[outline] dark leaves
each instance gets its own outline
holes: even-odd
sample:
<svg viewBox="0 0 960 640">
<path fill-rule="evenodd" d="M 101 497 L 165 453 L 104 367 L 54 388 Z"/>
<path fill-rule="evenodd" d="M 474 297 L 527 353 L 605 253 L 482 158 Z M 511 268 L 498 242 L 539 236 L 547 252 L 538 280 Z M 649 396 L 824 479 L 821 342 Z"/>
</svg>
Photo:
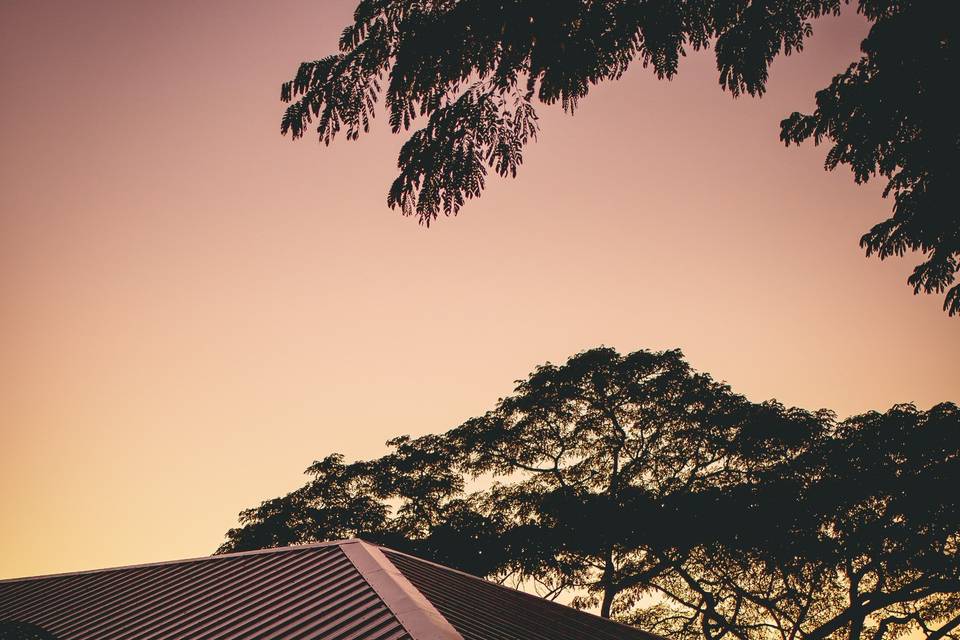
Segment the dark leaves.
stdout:
<svg viewBox="0 0 960 640">
<path fill-rule="evenodd" d="M 340 38 L 340 54 L 302 65 L 293 80 L 282 85 L 281 98 L 289 103 L 280 130 L 298 139 L 314 121 L 320 138 L 326 145 L 344 128 L 350 140 L 368 130 L 384 72 L 389 77 L 384 96 L 390 127 L 395 133 L 411 128 L 418 117 L 427 117 L 427 126 L 412 134 L 400 158 L 401 175 L 390 191 L 389 203 L 425 223 L 442 214 L 454 215 L 467 199 L 479 196 L 485 184 L 485 167 L 494 167 L 499 175 L 515 175 L 523 145 L 534 137 L 532 97 L 548 104 L 558 102 L 571 113 L 596 83 L 620 78 L 637 56 L 661 78 L 673 77 L 686 47 L 703 48 L 716 37 L 723 84 L 735 92 L 759 93 L 766 78 L 766 67 L 778 52 L 798 49 L 809 30 L 808 20 L 836 7 L 840 0 L 715 3 L 711 1 L 623 0 L 362 0 Z"/>
<path fill-rule="evenodd" d="M 735 2 L 730 4 L 738 8 L 733 15 L 726 15 L 715 46 L 721 86 L 728 90 L 735 96 L 745 93 L 752 95 L 763 95 L 768 77 L 769 67 L 778 54 L 789 55 L 794 52 L 802 50 L 804 40 L 812 34 L 811 20 L 828 13 L 839 14 L 841 4 L 840 0 L 754 0 L 750 2 Z"/>
<path fill-rule="evenodd" d="M 868 256 L 875 254 L 882 259 L 915 251 L 925 258 L 907 280 L 914 292 L 941 293 L 948 290 L 943 307 L 951 316 L 960 313 L 960 288 L 949 286 L 955 281 L 960 253 L 960 221 L 955 194 L 960 164 L 960 124 L 951 95 L 955 84 L 957 53 L 957 26 L 960 21 L 960 7 L 955 3 L 912 3 L 861 2 L 861 9 L 877 20 L 862 45 L 864 56 L 817 94 L 817 109 L 812 115 L 793 114 L 781 123 L 781 138 L 786 144 L 830 140 L 825 166 L 828 170 L 844 164 L 850 167 L 857 182 L 865 182 L 878 175 L 888 180 L 883 195 L 894 195 L 893 217 L 875 225 L 859 242 Z"/>
<path fill-rule="evenodd" d="M 525 144 L 535 137 L 532 98 L 573 111 L 594 84 L 620 78 L 636 58 L 661 78 L 672 78 L 687 48 L 700 49 L 714 42 L 720 85 L 733 94 L 763 95 L 774 58 L 801 50 L 816 18 L 837 13 L 846 2 L 837 0 L 521 0 L 361 0 L 340 41 L 340 53 L 301 65 L 294 79 L 282 85 L 281 99 L 289 103 L 281 122 L 281 132 L 300 139 L 311 125 L 326 145 L 343 129 L 350 140 L 369 130 L 385 73 L 387 81 L 383 97 L 390 126 L 395 133 L 411 129 L 418 118 L 426 118 L 426 125 L 412 133 L 399 157 L 400 174 L 389 191 L 388 204 L 428 225 L 440 215 L 455 215 L 467 200 L 481 195 L 490 166 L 501 176 L 515 175 Z M 894 216 L 864 235 L 860 246 L 881 258 L 916 250 L 929 258 L 909 279 L 915 292 L 947 292 L 944 307 L 952 315 L 960 312 L 960 288 L 948 289 L 955 279 L 960 234 L 953 191 L 958 168 L 958 121 L 951 95 L 956 71 L 956 30 L 960 20 L 957 2 L 859 0 L 857 9 L 875 24 L 863 46 L 864 55 L 817 95 L 817 111 L 811 115 L 793 114 L 782 122 L 781 138 L 787 143 L 832 141 L 825 167 L 850 166 L 858 183 L 880 174 L 888 180 L 886 192 L 894 194 Z"/>
<path fill-rule="evenodd" d="M 414 133 L 400 151 L 398 162 L 401 173 L 392 185 L 387 204 L 392 208 L 399 206 L 404 215 L 416 215 L 421 222 L 428 225 L 441 211 L 447 215 L 456 214 L 467 199 L 479 196 L 484 186 L 488 167 L 493 168 L 500 176 L 515 175 L 522 161 L 522 151 L 525 144 L 537 134 L 536 113 L 527 101 L 519 101 L 513 110 L 506 108 L 504 99 L 474 86 L 455 101 L 433 112 L 426 127 Z"/>
</svg>

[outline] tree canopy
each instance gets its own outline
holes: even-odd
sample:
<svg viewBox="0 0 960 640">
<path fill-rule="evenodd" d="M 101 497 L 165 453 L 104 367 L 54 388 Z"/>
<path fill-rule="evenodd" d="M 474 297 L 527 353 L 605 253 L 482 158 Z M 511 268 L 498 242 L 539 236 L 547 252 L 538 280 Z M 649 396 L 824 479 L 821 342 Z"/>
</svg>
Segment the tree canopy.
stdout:
<svg viewBox="0 0 960 640">
<path fill-rule="evenodd" d="M 394 133 L 413 130 L 399 154 L 399 175 L 389 189 L 388 204 L 428 225 L 441 214 L 456 214 L 468 199 L 480 196 L 490 168 L 501 176 L 516 176 L 526 144 L 537 138 L 536 104 L 560 103 L 571 114 L 593 85 L 620 78 L 634 61 L 650 68 L 660 78 L 672 79 L 685 52 L 714 48 L 721 87 L 733 95 L 763 95 L 774 58 L 801 50 L 816 18 L 837 14 L 850 0 L 528 0 L 361 0 L 339 41 L 340 52 L 301 64 L 293 79 L 282 84 L 281 99 L 287 103 L 280 130 L 297 140 L 312 128 L 326 145 L 342 132 L 351 140 L 367 131 L 381 100 Z M 817 110 L 809 115 L 795 113 L 783 120 L 781 138 L 786 144 L 829 140 L 826 168 L 849 165 L 858 183 L 879 175 L 888 181 L 885 192 L 894 196 L 894 216 L 874 226 L 860 241 L 867 254 L 884 258 L 914 250 L 925 257 L 908 281 L 916 292 L 947 292 L 944 307 L 951 315 L 960 312 L 960 285 L 950 288 L 960 263 L 960 217 L 950 195 L 960 160 L 960 128 L 949 98 L 956 73 L 956 33 L 960 12 L 957 3 L 916 0 L 858 0 L 855 8 L 873 23 L 859 59 L 817 94 Z"/>
<path fill-rule="evenodd" d="M 562 365 L 542 364 L 490 410 L 440 435 L 395 438 L 381 459 L 348 463 L 336 453 L 313 464 L 304 487 L 242 513 L 240 526 L 229 531 L 221 552 L 358 536 L 496 580 L 524 586 L 553 599 L 565 593 L 577 607 L 597 607 L 602 614 L 680 639 L 795 640 L 894 640 L 908 632 L 923 632 L 930 640 L 953 639 L 960 620 L 960 491 L 960 409 L 947 402 L 924 412 L 908 404 L 840 420 L 831 412 L 788 408 L 774 401 L 753 403 L 708 375 L 693 370 L 678 351 L 619 353 L 607 347 L 579 353 Z"/>
</svg>

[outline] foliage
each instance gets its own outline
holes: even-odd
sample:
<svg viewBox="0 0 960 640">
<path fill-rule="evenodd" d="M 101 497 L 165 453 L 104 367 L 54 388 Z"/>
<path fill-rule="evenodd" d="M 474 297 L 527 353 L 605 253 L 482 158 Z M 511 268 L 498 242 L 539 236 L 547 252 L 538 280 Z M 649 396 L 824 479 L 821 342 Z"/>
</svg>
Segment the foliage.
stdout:
<svg viewBox="0 0 960 640">
<path fill-rule="evenodd" d="M 240 526 L 227 532 L 227 541 L 218 549 L 220 553 L 357 537 L 432 559 L 480 575 L 493 574 L 502 563 L 503 551 L 496 546 L 500 530 L 494 516 L 484 514 L 478 504 L 478 495 L 464 494 L 464 478 L 450 463 L 450 449 L 441 438 L 428 436 L 417 440 L 415 447 L 409 438 L 401 437 L 390 441 L 391 453 L 377 460 L 345 463 L 342 454 L 332 454 L 310 466 L 306 472 L 311 478 L 304 486 L 285 496 L 269 500 L 240 514 Z"/>
<path fill-rule="evenodd" d="M 858 184 L 879 174 L 888 180 L 883 195 L 894 194 L 894 216 L 874 226 L 859 242 L 866 252 L 884 258 L 912 251 L 921 253 L 927 258 L 915 268 L 908 280 L 915 292 L 941 293 L 949 288 L 960 265 L 960 219 L 953 191 L 960 174 L 960 124 L 952 98 L 957 70 L 956 30 L 960 16 L 960 5 L 954 2 L 875 2 L 861 2 L 861 7 L 875 23 L 862 45 L 863 56 L 816 96 L 817 110 L 811 115 L 795 113 L 783 121 L 781 139 L 788 144 L 813 139 L 818 145 L 824 138 L 832 142 L 825 164 L 829 170 L 843 163 L 850 166 Z M 960 313 L 960 284 L 948 290 L 943 307 L 952 315 Z"/>
<path fill-rule="evenodd" d="M 600 347 L 571 357 L 564 365 L 541 365 L 493 408 L 442 435 L 392 439 L 390 453 L 377 460 L 347 464 L 333 455 L 309 468 L 312 479 L 304 488 L 242 514 L 242 527 L 231 530 L 221 552 L 358 535 L 490 578 L 530 586 L 549 598 L 569 592 L 575 604 L 677 638 L 760 640 L 894 639 L 917 630 L 939 640 L 960 624 L 960 443 L 960 410 L 948 403 L 923 412 L 908 404 L 839 421 L 831 412 L 787 408 L 773 401 L 755 404 L 687 364 L 679 351 L 619 353 Z"/>
<path fill-rule="evenodd" d="M 952 488 L 960 483 L 960 411 L 952 404 L 941 404 L 924 413 L 911 405 L 897 406 L 885 413 L 867 413 L 830 426 L 793 456 L 757 474 L 750 483 L 727 489 L 723 505 L 725 521 L 736 522 L 730 531 L 700 545 L 686 560 L 653 583 L 653 589 L 666 595 L 673 621 L 660 612 L 660 628 L 681 636 L 716 638 L 729 634 L 743 640 L 771 636 L 817 640 L 828 638 L 898 638 L 910 632 L 923 632 L 930 638 L 944 637 L 960 624 L 960 499 Z M 650 621 L 650 614 L 641 610 L 634 621 Z"/>
<path fill-rule="evenodd" d="M 489 166 L 500 175 L 516 175 L 525 144 L 537 136 L 535 103 L 558 104 L 571 113 L 595 83 L 619 79 L 635 60 L 662 78 L 673 78 L 686 51 L 714 47 L 721 87 L 733 94 L 763 95 L 774 58 L 801 50 L 816 18 L 836 14 L 850 0 L 536 0 L 361 0 L 340 41 L 340 53 L 300 65 L 294 79 L 282 85 L 281 99 L 288 104 L 280 128 L 296 140 L 313 127 L 326 145 L 343 129 L 350 140 L 369 130 L 378 103 L 383 101 L 393 133 L 411 130 L 419 117 L 427 123 L 410 135 L 398 158 L 400 174 L 389 191 L 388 204 L 428 225 L 441 213 L 455 215 L 466 200 L 480 195 Z M 947 198 L 958 166 L 958 127 L 949 95 L 956 72 L 955 36 L 958 8 L 955 2 L 859 0 L 856 9 L 874 23 L 861 59 L 818 94 L 818 110 L 811 116 L 796 114 L 783 121 L 781 137 L 786 143 L 826 139 L 834 142 L 826 167 L 849 164 L 859 183 L 877 172 L 889 179 L 887 191 L 895 194 L 894 217 L 875 226 L 861 241 L 867 252 L 884 257 L 914 249 L 930 255 L 909 280 L 916 291 L 943 292 L 953 281 L 960 249 L 960 220 Z M 960 311 L 960 288 L 952 288 L 944 306 L 953 314 Z"/>
</svg>

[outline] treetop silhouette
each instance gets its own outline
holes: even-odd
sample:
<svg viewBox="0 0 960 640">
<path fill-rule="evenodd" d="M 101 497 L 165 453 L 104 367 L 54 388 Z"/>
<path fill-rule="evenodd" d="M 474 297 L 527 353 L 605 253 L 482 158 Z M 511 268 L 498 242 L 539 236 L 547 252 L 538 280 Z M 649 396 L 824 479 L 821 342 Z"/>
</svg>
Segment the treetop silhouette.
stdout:
<svg viewBox="0 0 960 640">
<path fill-rule="evenodd" d="M 549 598 L 566 592 L 577 606 L 597 607 L 601 614 L 682 640 L 895 640 L 907 633 L 922 633 L 930 640 L 941 640 L 960 628 L 960 493 L 951 490 L 960 484 L 960 409 L 947 402 L 924 412 L 908 404 L 840 420 L 831 412 L 788 408 L 774 401 L 754 403 L 707 375 L 693 370 L 678 351 L 621 353 L 602 347 L 572 356 L 565 364 L 542 364 L 488 411 L 440 435 L 395 438 L 380 459 L 349 463 L 334 453 L 308 468 L 309 481 L 302 488 L 243 512 L 239 527 L 229 531 L 221 552 L 360 536 L 482 576 L 530 587 Z"/>
<path fill-rule="evenodd" d="M 366 132 L 381 100 L 394 133 L 413 130 L 398 156 L 399 175 L 388 191 L 388 205 L 428 226 L 441 213 L 454 216 L 468 199 L 480 196 L 490 168 L 501 176 L 516 176 L 526 145 L 538 135 L 536 103 L 559 104 L 571 114 L 593 85 L 618 78 L 637 60 L 663 79 L 673 78 L 684 53 L 714 47 L 721 87 L 733 95 L 763 95 L 770 65 L 778 55 L 801 51 L 816 18 L 838 14 L 848 0 L 692 0 L 686 3 L 669 0 L 361 0 L 341 37 L 339 53 L 301 64 L 294 78 L 282 85 L 281 99 L 288 103 L 280 130 L 297 140 L 312 127 L 326 145 L 342 132 L 351 140 Z M 874 226 L 860 241 L 868 254 L 884 258 L 915 250 L 925 257 L 908 281 L 915 291 L 944 293 L 954 281 L 960 250 L 960 218 L 950 198 L 960 158 L 960 128 L 949 98 L 956 75 L 956 32 L 960 16 L 957 2 L 859 0 L 855 8 L 874 24 L 862 47 L 863 56 L 817 95 L 817 110 L 811 116 L 795 113 L 782 122 L 781 139 L 786 143 L 831 141 L 825 167 L 850 166 L 858 183 L 878 175 L 888 180 L 885 194 L 894 194 L 894 216 Z M 943 307 L 952 315 L 960 312 L 960 285 L 948 290 Z"/>
</svg>

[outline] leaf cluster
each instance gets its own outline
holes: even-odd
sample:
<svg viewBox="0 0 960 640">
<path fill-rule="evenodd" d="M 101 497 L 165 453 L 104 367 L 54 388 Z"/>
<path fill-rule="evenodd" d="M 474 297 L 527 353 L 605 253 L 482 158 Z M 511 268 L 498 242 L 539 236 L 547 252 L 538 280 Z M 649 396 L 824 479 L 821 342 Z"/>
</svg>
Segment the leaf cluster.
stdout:
<svg viewBox="0 0 960 640">
<path fill-rule="evenodd" d="M 765 91 L 771 63 L 779 56 L 801 51 L 817 17 L 838 15 L 846 0 L 362 0 L 341 37 L 339 53 L 301 64 L 293 79 L 281 85 L 281 99 L 287 104 L 280 131 L 300 139 L 312 127 L 326 145 L 342 130 L 350 140 L 369 130 L 377 105 L 383 103 L 393 133 L 412 131 L 398 158 L 399 175 L 389 190 L 387 204 L 429 226 L 440 214 L 455 215 L 467 200 L 481 195 L 489 168 L 502 176 L 516 176 L 526 144 L 537 137 L 536 103 L 559 104 L 571 114 L 595 84 L 620 78 L 636 61 L 663 79 L 673 78 L 685 53 L 713 46 L 721 87 L 733 95 L 761 96 Z M 876 224 L 860 241 L 867 254 L 887 257 L 917 251 L 925 256 L 908 280 L 915 292 L 946 293 L 944 307 L 952 316 L 960 311 L 960 285 L 950 288 L 960 263 L 960 222 L 952 194 L 960 159 L 960 131 L 952 97 L 957 65 L 958 3 L 921 0 L 858 0 L 855 9 L 873 23 L 859 59 L 818 94 L 814 114 L 795 113 L 782 122 L 781 138 L 786 144 L 830 140 L 826 168 L 849 164 L 858 183 L 878 174 L 887 179 L 885 193 L 894 195 L 893 217 Z"/>
<path fill-rule="evenodd" d="M 419 117 L 427 123 L 412 133 L 398 160 L 401 173 L 389 193 L 388 204 L 428 225 L 441 213 L 455 215 L 466 198 L 477 197 L 484 187 L 485 167 L 492 167 L 501 175 L 515 175 L 525 146 L 536 134 L 535 100 L 545 104 L 559 103 L 571 113 L 594 84 L 619 79 L 634 61 L 651 68 L 659 78 L 672 78 L 687 51 L 702 49 L 715 41 L 721 85 L 733 93 L 763 94 L 769 65 L 778 54 L 800 50 L 816 16 L 838 11 L 842 0 L 713 1 L 617 0 L 362 0 L 341 37 L 339 53 L 301 64 L 294 78 L 281 86 L 281 99 L 288 104 L 281 123 L 281 131 L 299 139 L 314 125 L 319 138 L 328 145 L 342 129 L 350 140 L 369 130 L 377 103 L 383 102 L 393 132 L 411 130 Z"/>
<path fill-rule="evenodd" d="M 957 30 L 960 23 L 960 6 L 954 2 L 896 2 L 863 0 L 860 9 L 875 21 L 862 46 L 863 55 L 816 95 L 816 110 L 811 114 L 794 113 L 781 123 L 781 138 L 787 145 L 811 139 L 816 143 L 831 142 L 824 165 L 830 170 L 848 164 L 859 184 L 878 176 L 886 179 L 883 196 L 894 195 L 893 217 L 874 225 L 860 240 L 861 247 L 882 259 L 918 251 L 924 258 L 907 280 L 916 293 L 945 293 L 944 308 L 951 316 L 960 313 L 960 284 L 950 287 L 960 266 L 960 218 L 953 193 L 960 168 L 960 123 L 954 103 L 958 55 Z"/>
</svg>

